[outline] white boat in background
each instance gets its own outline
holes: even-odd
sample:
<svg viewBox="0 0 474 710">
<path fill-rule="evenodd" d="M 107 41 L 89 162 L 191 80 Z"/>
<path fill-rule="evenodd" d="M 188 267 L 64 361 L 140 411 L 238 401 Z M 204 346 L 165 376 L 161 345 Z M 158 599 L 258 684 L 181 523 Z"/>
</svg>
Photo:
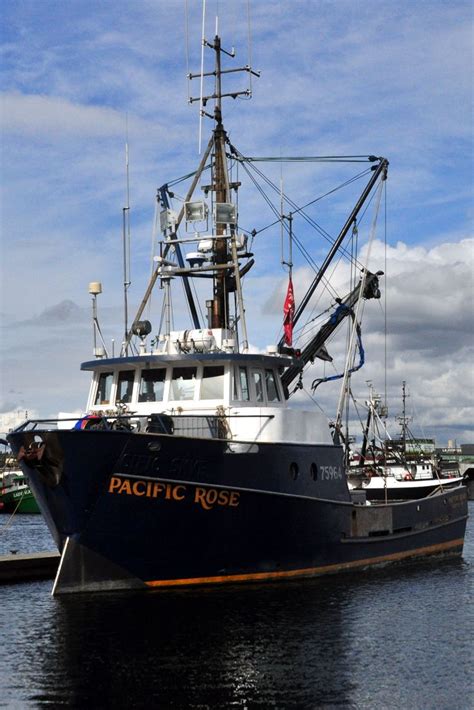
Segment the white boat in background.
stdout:
<svg viewBox="0 0 474 710">
<path fill-rule="evenodd" d="M 386 409 L 381 404 L 381 398 L 371 390 L 369 399 L 366 403 L 368 407 L 368 415 L 361 452 L 352 454 L 347 471 L 349 488 L 353 491 L 364 491 L 368 501 L 419 499 L 432 494 L 436 491 L 458 486 L 463 483 L 463 475 L 443 475 L 436 456 L 435 443 L 433 439 L 414 438 L 408 428 L 409 419 L 406 414 L 406 389 L 404 381 L 402 387 L 403 413 L 398 419 L 402 427 L 400 439 L 390 439 L 381 418 L 386 415 Z M 378 432 L 381 426 L 387 438 L 380 439 Z"/>
</svg>

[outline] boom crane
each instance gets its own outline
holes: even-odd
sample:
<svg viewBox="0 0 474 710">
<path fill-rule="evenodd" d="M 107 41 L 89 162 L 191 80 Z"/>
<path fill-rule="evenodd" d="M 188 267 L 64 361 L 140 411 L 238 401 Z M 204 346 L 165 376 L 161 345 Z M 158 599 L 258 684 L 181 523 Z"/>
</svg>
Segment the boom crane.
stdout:
<svg viewBox="0 0 474 710">
<path fill-rule="evenodd" d="M 332 360 L 325 349 L 325 344 L 328 339 L 346 317 L 353 314 L 353 309 L 359 298 L 364 284 L 363 299 L 380 298 L 379 277 L 384 274 L 381 270 L 376 273 L 366 272 L 365 285 L 362 278 L 358 285 L 343 299 L 337 299 L 338 305 L 331 317 L 326 321 L 302 351 L 295 365 L 291 366 L 282 374 L 281 378 L 287 397 L 289 396 L 289 388 L 291 384 L 300 374 L 309 362 L 313 362 L 316 357 Z"/>
<path fill-rule="evenodd" d="M 373 173 L 370 179 L 345 223 L 326 258 L 316 275 L 305 296 L 297 308 L 293 320 L 293 325 L 296 324 L 308 304 L 313 293 L 323 277 L 349 230 L 354 223 L 359 213 L 370 194 L 378 179 L 386 180 L 388 167 L 389 163 L 387 159 L 380 157 L 370 156 L 369 160 L 373 162 L 378 161 L 378 164 L 372 168 Z M 278 346 L 279 348 L 283 347 L 284 339 L 282 336 Z"/>
</svg>

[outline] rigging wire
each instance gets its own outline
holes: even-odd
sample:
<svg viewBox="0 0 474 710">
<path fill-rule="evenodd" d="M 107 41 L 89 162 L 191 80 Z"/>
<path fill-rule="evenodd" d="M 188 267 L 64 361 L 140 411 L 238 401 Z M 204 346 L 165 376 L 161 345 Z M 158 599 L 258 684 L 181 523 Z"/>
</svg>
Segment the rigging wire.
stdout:
<svg viewBox="0 0 474 710">
<path fill-rule="evenodd" d="M 150 268 L 150 280 L 152 277 L 155 269 L 154 260 L 155 252 L 157 244 L 158 229 L 159 219 L 159 212 L 158 208 L 159 204 L 157 199 L 155 202 L 154 214 L 152 230 L 151 241 Z M 152 302 L 153 291 L 148 300 L 147 309 L 148 315 L 148 319 L 150 319 Z"/>
<path fill-rule="evenodd" d="M 388 395 L 387 388 L 387 367 L 388 363 L 387 359 L 388 355 L 387 348 L 388 333 L 387 308 L 387 260 L 388 256 L 387 249 L 387 187 L 385 183 L 384 192 L 384 270 L 385 278 L 384 301 L 384 391 L 385 407 L 388 407 L 387 399 Z"/>
<path fill-rule="evenodd" d="M 302 207 L 298 207 L 298 205 L 286 195 L 283 195 L 287 201 L 294 209 L 293 214 L 300 213 L 303 218 L 311 226 L 327 241 L 332 245 L 335 241 L 333 237 L 325 230 L 312 218 L 303 212 L 305 208 L 317 202 L 327 196 L 352 183 L 371 172 L 371 168 L 368 168 L 352 178 L 351 178 L 327 193 L 311 201 Z M 266 176 L 254 166 L 250 166 L 274 191 L 278 192 L 279 188 Z M 345 248 L 342 245 L 339 250 L 348 258 L 350 258 Z M 280 221 L 279 219 L 266 227 L 259 230 L 256 234 L 261 232 Z M 361 221 L 367 209 L 367 206 L 362 216 L 359 221 Z M 363 268 L 361 264 L 358 264 L 359 268 Z M 277 214 L 276 210 L 273 211 Z"/>
<path fill-rule="evenodd" d="M 350 396 L 352 400 L 355 411 L 359 420 L 359 423 L 361 426 L 362 431 L 364 428 L 364 422 L 359 412 L 357 401 L 354 396 L 352 390 L 350 392 Z"/>
<path fill-rule="evenodd" d="M 201 300 L 198 297 L 198 295 L 196 285 L 194 279 L 190 279 L 191 284 L 191 288 L 192 288 L 194 293 L 195 301 L 197 304 L 199 310 L 199 314 L 201 319 L 201 321 L 204 325 L 206 323 L 206 319 L 205 319 L 201 304 Z"/>
<path fill-rule="evenodd" d="M 352 328 L 350 345 L 346 361 L 345 372 L 341 388 L 337 410 L 336 421 L 336 427 L 340 426 L 342 411 L 347 390 L 348 374 L 351 360 L 349 359 L 354 356 L 353 350 L 356 333 L 356 328 L 362 317 L 359 313 L 364 310 L 362 301 L 362 297 L 359 297 L 355 314 L 354 323 Z M 379 212 L 383 188 L 383 180 L 376 191 L 377 199 L 369 238 L 366 262 L 369 265 L 371 251 L 375 235 L 375 231 Z M 362 296 L 368 270 L 364 271 L 363 280 L 361 291 Z"/>
<path fill-rule="evenodd" d="M 253 182 L 255 187 L 270 208 L 278 218 L 274 224 L 281 222 L 279 211 L 277 209 L 261 187 L 254 176 L 248 171 L 246 166 L 242 165 L 249 178 Z M 318 267 L 302 243 L 294 233 L 292 235 L 293 240 L 308 263 L 316 274 Z M 323 281 L 328 289 L 332 288 L 330 284 L 328 284 L 326 278 Z M 284 229 L 288 230 L 288 226 L 284 223 Z M 334 291 L 333 295 L 337 295 L 335 291 Z"/>
<path fill-rule="evenodd" d="M 243 156 L 242 154 L 241 159 L 247 162 L 319 162 L 336 163 L 340 162 L 349 163 L 365 163 L 369 160 L 371 163 L 379 159 L 374 156 L 365 155 L 345 156 L 303 156 L 269 157 L 263 157 Z"/>
<path fill-rule="evenodd" d="M 325 197 L 335 192 L 367 174 L 371 172 L 371 168 L 368 168 L 334 188 L 327 193 L 315 199 L 300 207 L 286 195 L 284 195 L 285 198 L 294 209 L 294 213 L 298 213 L 301 212 L 309 206 L 319 201 Z M 260 170 L 255 166 L 250 163 L 249 165 L 275 192 L 279 193 L 279 189 L 277 185 Z M 314 225 L 315 229 L 321 230 L 321 235 L 332 240 L 332 237 L 319 225 L 307 215 L 302 215 L 315 224 Z M 234 148 L 239 156 L 241 156 L 241 154 Z"/>
<path fill-rule="evenodd" d="M 250 168 L 274 190 L 279 191 L 277 186 L 255 166 L 250 163 L 255 162 L 287 162 L 291 161 L 306 162 L 363 162 L 356 159 L 360 156 L 334 156 L 299 158 L 275 158 L 270 160 L 265 158 L 245 158 L 232 147 L 232 153 L 228 156 L 239 171 L 240 164 L 259 193 L 278 219 L 270 225 L 265 226 L 257 232 L 253 230 L 250 234 L 252 244 L 256 234 L 264 231 L 274 224 L 282 223 L 281 215 L 275 207 L 270 199 L 249 169 Z M 330 243 L 334 243 L 333 238 L 318 224 L 314 220 L 304 213 L 304 209 L 360 179 L 371 171 L 371 168 L 367 168 L 328 192 L 312 200 L 301 207 L 287 196 L 286 197 L 289 204 L 294 207 L 294 213 L 300 213 L 303 218 Z M 301 241 L 293 234 L 293 238 L 297 247 L 312 269 L 317 273 L 318 267 Z M 339 261 L 333 269 L 337 267 L 343 257 L 348 258 L 353 266 L 355 260 L 354 254 L 342 247 L 340 248 L 341 256 Z M 173 186 L 195 175 L 197 170 L 168 182 L 168 186 Z M 338 297 L 335 291 L 326 278 L 326 289 L 333 292 L 333 296 Z M 310 318 L 302 329 L 306 328 L 308 324 L 314 320 Z M 202 169 L 207 170 L 211 168 L 211 163 Z M 362 216 L 363 217 L 368 208 L 368 204 Z M 289 226 L 283 224 L 287 231 Z M 311 311 L 314 313 L 316 303 Z M 201 306 L 199 301 L 199 307 L 202 316 Z"/>
<path fill-rule="evenodd" d="M 190 178 L 195 176 L 198 172 L 198 170 L 195 170 L 180 177 L 170 181 L 165 184 L 169 187 L 173 187 L 173 186 L 182 182 Z M 201 174 L 205 172 L 203 171 L 209 170 L 211 166 L 210 164 L 207 165 L 202 168 Z"/>
<path fill-rule="evenodd" d="M 308 392 L 304 386 L 300 388 L 303 393 L 307 395 L 314 405 L 319 408 L 322 413 L 326 416 L 326 413 L 322 407 L 316 399 L 312 396 L 310 392 Z"/>
</svg>

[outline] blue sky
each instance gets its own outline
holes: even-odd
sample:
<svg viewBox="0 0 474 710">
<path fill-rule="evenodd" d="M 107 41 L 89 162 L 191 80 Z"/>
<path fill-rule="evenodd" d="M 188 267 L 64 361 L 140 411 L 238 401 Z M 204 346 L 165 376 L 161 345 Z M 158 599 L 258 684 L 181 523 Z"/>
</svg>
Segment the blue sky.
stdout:
<svg viewBox="0 0 474 710">
<path fill-rule="evenodd" d="M 2 4 L 1 117 L 2 346 L 0 415 L 27 409 L 46 416 L 84 406 L 88 381 L 77 365 L 91 355 L 88 282 L 101 279 L 105 289 L 99 305 L 106 337 L 121 340 L 121 213 L 125 198 L 124 157 L 125 127 L 128 122 L 133 253 L 131 307 L 140 302 L 147 280 L 156 187 L 194 168 L 198 160 L 198 119 L 196 105 L 188 106 L 186 72 L 200 69 L 201 2 L 188 0 L 188 33 L 186 37 L 184 0 L 95 0 L 4 0 Z M 248 43 L 247 1 L 208 2 L 206 35 L 212 38 L 217 6 L 224 47 L 235 46 L 239 66 L 250 61 L 263 75 L 253 82 L 252 101 L 229 101 L 225 107 L 225 124 L 240 152 L 250 155 L 376 154 L 391 161 L 387 186 L 388 226 L 387 304 L 389 367 L 387 378 L 392 414 L 398 413 L 401 381 L 407 380 L 417 420 L 426 436 L 473 441 L 473 278 L 472 7 L 470 2 L 357 0 L 272 2 L 264 0 L 250 2 L 251 47 Z M 268 231 L 255 246 L 259 264 L 246 280 L 248 303 L 259 318 L 249 334 L 255 346 L 263 348 L 278 335 L 286 276 L 278 266 L 279 236 Z M 367 367 L 353 386 L 363 399 L 368 378 L 380 389 L 384 389 L 384 317 L 380 306 L 367 310 Z M 285 187 L 304 202 L 339 179 L 312 167 L 284 168 Z M 355 193 L 315 215 L 333 235 Z M 295 291 L 300 298 L 309 276 L 303 263 L 295 269 Z M 330 414 L 338 391 L 330 387 L 319 397 Z M 327 245 L 302 234 L 320 261 Z M 251 204 L 250 217 L 260 226 L 268 218 Z M 385 261 L 383 244 L 377 244 L 371 258 Z"/>
</svg>

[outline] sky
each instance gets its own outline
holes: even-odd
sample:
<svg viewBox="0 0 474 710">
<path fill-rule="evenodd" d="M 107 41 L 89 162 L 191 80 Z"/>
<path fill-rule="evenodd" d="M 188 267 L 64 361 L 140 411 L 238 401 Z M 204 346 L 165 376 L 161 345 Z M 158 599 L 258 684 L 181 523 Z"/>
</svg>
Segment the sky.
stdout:
<svg viewBox="0 0 474 710">
<path fill-rule="evenodd" d="M 401 381 L 406 381 L 413 434 L 434 437 L 439 445 L 474 442 L 474 359 L 472 45 L 473 13 L 471 1 L 460 0 L 293 0 L 289 3 L 264 0 L 207 1 L 205 37 L 213 39 L 217 13 L 224 48 L 237 50 L 227 66 L 252 65 L 262 76 L 252 80 L 252 100 L 227 100 L 223 117 L 231 140 L 245 156 L 385 155 L 391 164 L 368 267 L 384 271 L 381 301 L 365 304 L 363 330 L 366 364 L 351 380 L 354 398 L 363 405 L 370 381 L 388 402 L 391 434 L 398 433 L 395 418 L 401 411 Z M 200 91 L 198 81 L 187 82 L 186 73 L 200 71 L 202 4 L 196 0 L 3 0 L 1 7 L 1 151 L 0 432 L 26 416 L 48 417 L 84 409 L 90 379 L 78 366 L 92 357 L 90 281 L 102 281 L 104 292 L 99 298 L 99 317 L 106 341 L 120 344 L 123 330 L 122 209 L 126 203 L 125 144 L 128 134 L 132 249 L 130 312 L 140 303 L 148 281 L 157 187 L 197 167 L 199 124 L 197 105 L 187 102 Z M 261 350 L 278 340 L 288 276 L 282 265 L 279 228 L 262 229 L 272 222 L 272 216 L 241 190 L 243 228 L 261 230 L 253 244 L 257 263 L 244 281 L 251 346 Z M 360 171 L 360 166 L 271 165 L 272 176 L 301 205 Z M 322 200 L 311 214 L 334 239 L 364 184 L 361 180 L 329 202 Z M 295 222 L 298 237 L 320 264 L 329 246 L 325 240 Z M 333 418 L 341 385 L 329 382 L 316 390 L 317 405 Z M 292 272 L 297 303 L 313 275 L 299 254 Z M 361 257 L 369 253 L 373 201 L 361 229 Z M 248 88 L 247 76 L 229 75 L 233 90 Z M 344 295 L 345 266 L 334 278 L 339 295 Z M 344 343 L 334 341 L 330 355 L 342 362 Z M 297 406 L 313 406 L 306 391 L 294 397 Z M 319 362 L 306 381 L 329 373 Z M 150 318 L 155 325 L 159 319 L 159 299 L 156 295 Z M 203 120 L 204 143 L 212 124 Z"/>
</svg>

